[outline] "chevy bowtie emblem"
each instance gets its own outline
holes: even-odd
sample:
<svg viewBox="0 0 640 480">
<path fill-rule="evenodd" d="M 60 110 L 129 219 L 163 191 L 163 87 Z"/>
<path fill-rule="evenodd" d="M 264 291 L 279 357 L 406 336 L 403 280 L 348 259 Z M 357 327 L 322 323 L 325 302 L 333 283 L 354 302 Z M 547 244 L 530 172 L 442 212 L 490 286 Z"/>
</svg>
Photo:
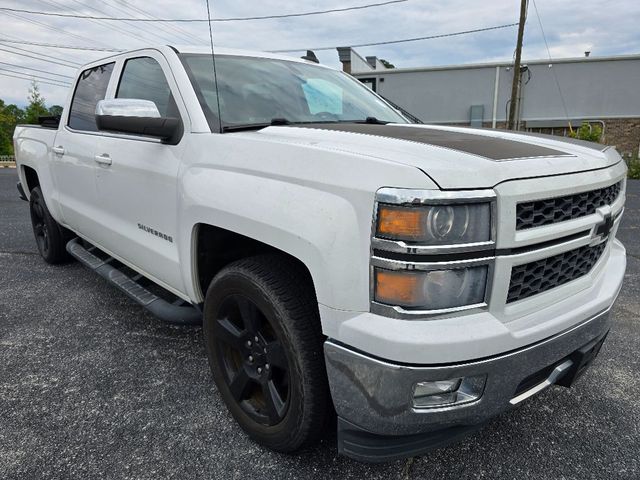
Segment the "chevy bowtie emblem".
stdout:
<svg viewBox="0 0 640 480">
<path fill-rule="evenodd" d="M 614 225 L 614 219 L 610 213 L 605 214 L 603 222 L 595 226 L 592 236 L 592 240 L 591 244 L 593 245 L 601 243 L 607 240 L 612 229 Z"/>
</svg>

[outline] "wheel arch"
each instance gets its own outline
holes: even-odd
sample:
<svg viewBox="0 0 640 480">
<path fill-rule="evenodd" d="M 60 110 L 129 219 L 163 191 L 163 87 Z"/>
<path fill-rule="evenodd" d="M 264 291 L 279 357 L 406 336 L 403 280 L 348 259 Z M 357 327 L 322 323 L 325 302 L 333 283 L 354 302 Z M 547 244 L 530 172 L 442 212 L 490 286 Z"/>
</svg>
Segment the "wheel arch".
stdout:
<svg viewBox="0 0 640 480">
<path fill-rule="evenodd" d="M 192 275 L 197 288 L 196 292 L 203 300 L 209 285 L 216 274 L 226 266 L 235 261 L 263 254 L 281 255 L 299 264 L 317 299 L 317 291 L 311 271 L 305 262 L 296 256 L 264 242 L 230 230 L 207 223 L 197 223 L 194 227 L 192 233 Z"/>
<path fill-rule="evenodd" d="M 37 171 L 33 167 L 26 165 L 22 166 L 23 177 L 25 181 L 26 185 L 25 184 L 26 189 L 25 194 L 29 196 L 32 189 L 40 185 L 40 180 Z"/>
</svg>

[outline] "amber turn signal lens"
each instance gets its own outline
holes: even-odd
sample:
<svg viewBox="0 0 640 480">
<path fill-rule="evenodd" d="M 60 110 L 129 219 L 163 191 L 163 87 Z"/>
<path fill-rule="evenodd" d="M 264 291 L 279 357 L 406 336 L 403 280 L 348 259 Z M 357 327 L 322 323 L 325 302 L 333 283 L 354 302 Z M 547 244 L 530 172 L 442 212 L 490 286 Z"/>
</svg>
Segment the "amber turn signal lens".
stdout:
<svg viewBox="0 0 640 480">
<path fill-rule="evenodd" d="M 374 298 L 376 302 L 385 304 L 413 309 L 419 308 L 425 310 L 442 310 L 470 305 L 484 304 L 488 271 L 487 264 L 463 268 L 425 271 L 391 270 L 375 268 Z"/>
<path fill-rule="evenodd" d="M 375 300 L 382 303 L 397 305 L 417 305 L 422 297 L 418 291 L 422 284 L 422 280 L 420 274 L 412 274 L 404 272 L 399 272 L 383 270 L 376 270 L 375 275 Z"/>
<path fill-rule="evenodd" d="M 420 209 L 414 209 L 403 207 L 380 206 L 378 213 L 377 232 L 379 236 L 395 239 L 418 239 L 424 236 L 424 212 Z"/>
</svg>

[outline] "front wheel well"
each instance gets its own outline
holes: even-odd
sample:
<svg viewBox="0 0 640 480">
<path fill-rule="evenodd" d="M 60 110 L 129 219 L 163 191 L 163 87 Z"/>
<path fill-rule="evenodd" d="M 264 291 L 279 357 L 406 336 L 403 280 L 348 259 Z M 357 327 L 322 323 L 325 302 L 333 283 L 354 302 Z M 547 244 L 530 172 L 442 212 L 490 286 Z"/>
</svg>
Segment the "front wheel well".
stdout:
<svg viewBox="0 0 640 480">
<path fill-rule="evenodd" d="M 238 260 L 263 254 L 275 254 L 291 259 L 299 265 L 315 294 L 315 290 L 312 277 L 306 265 L 297 258 L 281 250 L 260 241 L 229 230 L 207 224 L 199 224 L 196 226 L 195 259 L 196 277 L 203 299 L 210 283 L 217 273 L 227 265 Z"/>
</svg>

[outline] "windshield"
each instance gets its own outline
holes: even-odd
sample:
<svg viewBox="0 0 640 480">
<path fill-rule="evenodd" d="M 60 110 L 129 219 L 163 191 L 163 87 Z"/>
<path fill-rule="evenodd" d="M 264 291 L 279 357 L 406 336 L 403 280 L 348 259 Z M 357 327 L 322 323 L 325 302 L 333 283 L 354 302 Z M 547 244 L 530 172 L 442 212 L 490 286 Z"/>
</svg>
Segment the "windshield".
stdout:
<svg viewBox="0 0 640 480">
<path fill-rule="evenodd" d="M 182 54 L 181 58 L 193 84 L 204 112 L 213 131 L 226 130 L 244 126 L 296 123 L 375 121 L 382 122 L 407 123 L 407 120 L 358 81 L 341 72 L 327 68 L 290 61 L 239 56 L 216 56 L 215 60 L 220 102 L 221 123 L 217 118 L 218 108 L 213 76 L 212 55 L 196 54 Z"/>
</svg>

